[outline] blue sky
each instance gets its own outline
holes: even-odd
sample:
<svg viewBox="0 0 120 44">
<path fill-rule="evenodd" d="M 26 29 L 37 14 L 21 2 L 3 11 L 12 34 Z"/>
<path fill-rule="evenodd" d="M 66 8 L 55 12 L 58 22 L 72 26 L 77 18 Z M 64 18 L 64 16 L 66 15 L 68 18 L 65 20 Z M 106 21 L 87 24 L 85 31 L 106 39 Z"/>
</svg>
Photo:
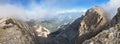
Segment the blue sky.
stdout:
<svg viewBox="0 0 120 44">
<path fill-rule="evenodd" d="M 108 2 L 110 0 L 49 0 L 51 1 L 47 0 L 11 0 L 6 3 L 9 3 L 15 5 L 13 4 L 17 5 L 15 4 L 20 4 L 25 8 L 29 8 L 29 7 L 31 4 L 32 3 L 38 4 L 38 6 L 42 6 L 41 5 L 45 8 L 66 8 L 64 9 L 73 8 L 88 8 L 92 7 L 96 5 L 100 5 Z M 2 2 L 2 1 L 1 0 L 1 2 Z"/>
<path fill-rule="evenodd" d="M 0 16 L 11 16 L 20 17 L 24 18 L 22 17 L 26 17 L 30 18 L 28 17 L 32 18 L 30 17 L 35 18 L 49 16 L 53 16 L 66 13 L 85 13 L 86 10 L 95 6 L 100 6 L 104 8 L 110 12 L 110 13 L 114 13 L 116 12 L 112 12 L 110 11 L 115 11 L 120 5 L 120 0 L 0 0 Z"/>
</svg>

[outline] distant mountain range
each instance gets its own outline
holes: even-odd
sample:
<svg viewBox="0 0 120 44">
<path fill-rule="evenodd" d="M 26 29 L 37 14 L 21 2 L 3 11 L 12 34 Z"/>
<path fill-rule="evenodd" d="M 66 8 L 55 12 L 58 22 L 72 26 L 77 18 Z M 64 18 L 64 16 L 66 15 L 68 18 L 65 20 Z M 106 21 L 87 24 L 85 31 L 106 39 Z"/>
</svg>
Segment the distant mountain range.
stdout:
<svg viewBox="0 0 120 44">
<path fill-rule="evenodd" d="M 53 32 L 57 30 L 58 26 L 63 25 L 61 24 L 69 23 L 82 16 L 83 16 L 84 13 L 61 13 L 63 14 L 56 15 L 53 17 L 46 16 L 46 18 L 40 18 L 35 20 L 33 19 L 29 20 L 32 22 L 36 21 L 35 24 L 39 24 L 49 29 L 50 29 L 51 32 Z"/>
</svg>

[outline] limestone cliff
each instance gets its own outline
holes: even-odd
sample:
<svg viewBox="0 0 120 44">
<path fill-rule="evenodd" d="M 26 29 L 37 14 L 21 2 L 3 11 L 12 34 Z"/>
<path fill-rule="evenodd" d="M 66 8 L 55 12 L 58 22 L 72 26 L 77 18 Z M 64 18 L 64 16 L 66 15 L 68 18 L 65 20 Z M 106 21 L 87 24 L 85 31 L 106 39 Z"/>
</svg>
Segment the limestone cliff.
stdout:
<svg viewBox="0 0 120 44">
<path fill-rule="evenodd" d="M 110 21 L 112 22 L 108 22 L 110 23 L 105 26 L 103 31 L 98 34 L 94 37 L 90 39 L 85 41 L 83 44 L 120 44 L 120 8 L 119 8 L 117 13 L 115 17 L 112 17 L 114 18 Z"/>
<path fill-rule="evenodd" d="M 82 44 L 82 42 L 83 42 L 88 39 L 89 39 L 97 34 L 102 31 L 102 28 L 108 23 L 108 19 L 104 16 L 106 15 L 104 10 L 100 7 L 94 7 L 90 9 L 86 12 L 86 15 L 83 20 L 82 20 L 80 24 L 82 25 L 79 27 L 79 35 L 77 41 L 76 39 L 76 44 Z"/>
</svg>

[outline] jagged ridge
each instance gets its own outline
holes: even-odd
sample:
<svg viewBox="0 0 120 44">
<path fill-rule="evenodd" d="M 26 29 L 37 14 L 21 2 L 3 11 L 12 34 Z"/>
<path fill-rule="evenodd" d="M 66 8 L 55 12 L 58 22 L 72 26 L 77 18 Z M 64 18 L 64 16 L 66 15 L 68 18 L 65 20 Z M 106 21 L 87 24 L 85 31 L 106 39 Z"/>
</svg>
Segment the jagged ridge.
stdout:
<svg viewBox="0 0 120 44">
<path fill-rule="evenodd" d="M 34 30 L 31 28 L 25 23 L 19 20 L 14 19 L 9 17 L 4 18 L 0 19 L 0 43 L 3 44 L 37 44 L 38 40 L 37 42 L 37 37 Z"/>
</svg>

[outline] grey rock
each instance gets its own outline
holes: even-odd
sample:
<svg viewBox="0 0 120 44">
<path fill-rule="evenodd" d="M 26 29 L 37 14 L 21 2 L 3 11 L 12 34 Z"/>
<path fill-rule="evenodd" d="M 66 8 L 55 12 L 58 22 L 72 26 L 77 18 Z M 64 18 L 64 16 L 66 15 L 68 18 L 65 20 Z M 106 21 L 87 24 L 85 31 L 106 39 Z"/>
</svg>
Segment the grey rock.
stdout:
<svg viewBox="0 0 120 44">
<path fill-rule="evenodd" d="M 120 8 L 118 8 L 118 12 L 117 12 L 116 16 L 114 16 L 112 20 L 110 20 L 112 21 L 108 23 L 110 24 L 108 24 L 104 27 L 103 31 L 98 34 L 94 37 L 90 39 L 85 41 L 83 44 L 120 44 Z"/>
<path fill-rule="evenodd" d="M 11 18 L 8 17 L 0 19 L 0 44 L 38 44 L 37 35 L 36 37 L 35 31 L 31 28 L 25 23 L 19 20 L 18 20 Z"/>
<path fill-rule="evenodd" d="M 77 39 L 78 34 L 78 30 L 81 25 L 80 24 L 81 20 L 85 17 L 83 16 L 81 17 L 80 17 L 73 22 L 68 25 L 70 26 L 66 26 L 64 31 L 63 31 L 55 37 L 56 39 L 55 40 L 55 44 L 75 44 L 75 40 Z"/>
<path fill-rule="evenodd" d="M 96 7 L 89 9 L 86 13 L 86 15 L 83 20 L 82 20 L 80 24 L 81 24 L 80 28 L 79 29 L 79 33 L 78 37 L 76 41 L 76 44 L 82 44 L 84 41 L 93 37 L 97 34 L 102 31 L 102 28 L 108 23 L 108 19 L 104 16 L 106 15 L 104 10 L 100 7 Z"/>
</svg>

